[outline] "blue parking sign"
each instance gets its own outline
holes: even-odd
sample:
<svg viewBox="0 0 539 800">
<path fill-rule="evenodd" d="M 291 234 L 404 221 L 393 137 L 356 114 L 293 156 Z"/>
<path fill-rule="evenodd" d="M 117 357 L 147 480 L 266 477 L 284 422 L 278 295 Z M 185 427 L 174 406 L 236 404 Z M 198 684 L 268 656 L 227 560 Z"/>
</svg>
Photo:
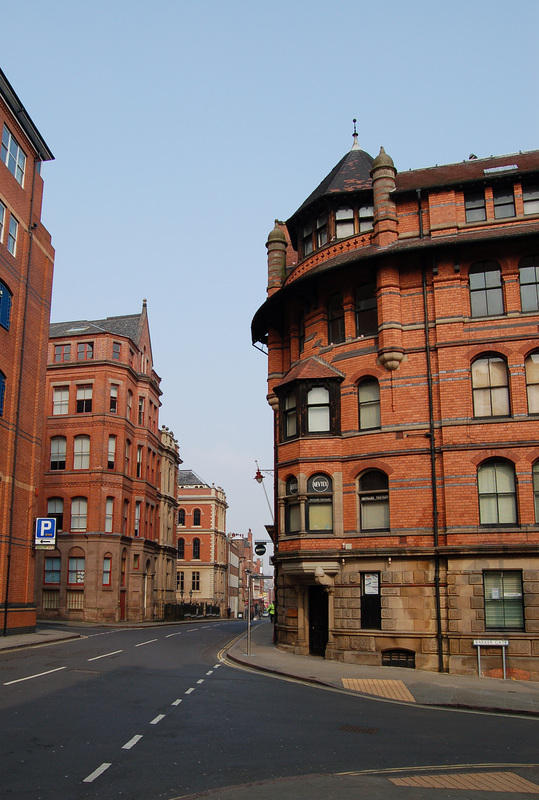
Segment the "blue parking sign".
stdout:
<svg viewBox="0 0 539 800">
<path fill-rule="evenodd" d="M 56 540 L 56 518 L 49 517 L 45 518 L 36 518 L 35 539 L 35 544 L 36 546 L 40 545 L 55 546 Z"/>
</svg>

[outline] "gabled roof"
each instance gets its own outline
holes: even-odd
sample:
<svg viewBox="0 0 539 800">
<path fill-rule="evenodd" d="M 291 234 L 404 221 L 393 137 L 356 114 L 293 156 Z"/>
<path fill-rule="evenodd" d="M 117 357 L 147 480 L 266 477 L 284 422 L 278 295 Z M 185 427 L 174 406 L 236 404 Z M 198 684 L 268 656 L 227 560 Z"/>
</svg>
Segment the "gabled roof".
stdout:
<svg viewBox="0 0 539 800">
<path fill-rule="evenodd" d="M 198 476 L 193 471 L 189 470 L 178 470 L 178 486 L 193 486 L 209 488 L 209 485 Z"/>
<path fill-rule="evenodd" d="M 319 380 L 329 378 L 343 380 L 345 375 L 320 357 L 313 356 L 297 364 L 290 369 L 281 382 L 273 388 L 277 389 L 296 380 Z"/>
</svg>

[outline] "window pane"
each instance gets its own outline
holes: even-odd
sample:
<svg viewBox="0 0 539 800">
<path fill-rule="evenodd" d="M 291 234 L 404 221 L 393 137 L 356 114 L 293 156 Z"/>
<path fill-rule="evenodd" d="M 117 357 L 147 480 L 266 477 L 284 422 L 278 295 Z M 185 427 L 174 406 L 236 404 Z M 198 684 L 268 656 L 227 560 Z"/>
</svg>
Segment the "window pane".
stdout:
<svg viewBox="0 0 539 800">
<path fill-rule="evenodd" d="M 332 530 L 332 505 L 331 501 L 323 500 L 310 500 L 308 508 L 309 518 L 309 530 Z"/>
<path fill-rule="evenodd" d="M 361 530 L 374 530 L 389 529 L 389 504 L 387 495 L 376 495 L 361 498 Z"/>
<path fill-rule="evenodd" d="M 508 415 L 510 412 L 508 391 L 506 387 L 502 388 L 494 389 L 491 391 L 492 405 L 492 416 Z"/>
<path fill-rule="evenodd" d="M 330 415 L 328 407 L 310 407 L 308 410 L 308 432 L 326 432 L 330 430 Z"/>
</svg>

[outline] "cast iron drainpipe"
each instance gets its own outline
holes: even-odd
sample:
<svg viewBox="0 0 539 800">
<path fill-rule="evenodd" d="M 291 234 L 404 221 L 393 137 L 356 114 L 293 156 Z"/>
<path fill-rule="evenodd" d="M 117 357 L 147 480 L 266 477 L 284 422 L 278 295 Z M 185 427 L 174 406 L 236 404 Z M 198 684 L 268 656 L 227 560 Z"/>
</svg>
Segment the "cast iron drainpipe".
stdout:
<svg viewBox="0 0 539 800">
<path fill-rule="evenodd" d="M 32 253 L 33 235 L 33 216 L 35 185 L 35 178 L 38 162 L 36 158 L 34 165 L 30 205 L 30 212 L 28 229 L 29 239 L 27 266 L 24 287 L 25 285 L 24 311 L 22 339 L 19 361 L 19 368 L 17 398 L 17 406 L 15 426 L 15 435 L 12 464 L 11 496 L 10 503 L 8 539 L 8 547 L 6 559 L 4 614 L 3 637 L 7 636 L 9 593 L 10 586 L 11 560 L 13 541 L 13 523 L 15 499 L 15 471 L 18 453 L 18 445 L 22 395 L 22 377 L 24 364 L 29 295 L 30 274 Z"/>
<path fill-rule="evenodd" d="M 443 654 L 443 642 L 441 620 L 440 573 L 438 511 L 436 481 L 436 464 L 434 416 L 433 403 L 433 390 L 432 369 L 430 353 L 430 342 L 427 297 L 426 268 L 423 260 L 422 265 L 422 281 L 424 312 L 425 341 L 427 372 L 429 412 L 429 430 L 430 452 L 431 478 L 433 517 L 433 527 L 435 574 L 434 576 L 435 586 L 436 620 L 438 652 L 438 669 L 439 673 L 444 673 Z M 420 239 L 423 239 L 423 231 L 421 201 L 421 190 L 417 188 Z"/>
</svg>

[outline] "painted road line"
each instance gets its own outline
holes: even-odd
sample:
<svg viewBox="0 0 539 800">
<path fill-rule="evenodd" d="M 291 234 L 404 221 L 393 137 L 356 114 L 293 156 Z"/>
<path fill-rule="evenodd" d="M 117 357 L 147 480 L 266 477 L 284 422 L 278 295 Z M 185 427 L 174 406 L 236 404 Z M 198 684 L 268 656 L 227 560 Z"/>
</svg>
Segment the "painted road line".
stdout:
<svg viewBox="0 0 539 800">
<path fill-rule="evenodd" d="M 213 674 L 213 670 L 209 670 L 206 674 L 206 676 L 209 676 Z"/>
<path fill-rule="evenodd" d="M 136 644 L 135 647 L 143 646 L 157 641 L 156 637 L 155 639 L 150 640 L 140 643 Z"/>
<path fill-rule="evenodd" d="M 123 745 L 122 749 L 130 750 L 136 743 L 142 739 L 142 735 L 134 735 L 127 743 Z"/>
<path fill-rule="evenodd" d="M 105 762 L 82 781 L 90 784 L 92 782 L 107 770 L 111 766 L 111 762 Z"/>
<path fill-rule="evenodd" d="M 203 677 L 202 679 L 197 680 L 197 684 L 202 684 L 204 681 Z"/>
<path fill-rule="evenodd" d="M 25 681 L 43 676 L 62 670 L 67 669 L 64 665 L 63 667 L 56 668 L 48 671 L 36 674 L 6 682 L 3 685 L 5 686 Z"/>
<path fill-rule="evenodd" d="M 174 636 L 181 635 L 182 631 L 174 633 L 172 633 L 165 636 L 165 638 L 169 638 Z"/>
<path fill-rule="evenodd" d="M 197 630 L 196 628 L 194 629 L 190 629 L 186 632 L 193 632 Z"/>
<path fill-rule="evenodd" d="M 186 690 L 185 694 L 187 695 L 192 693 L 194 691 L 194 687 L 192 687 L 187 690 Z"/>
<path fill-rule="evenodd" d="M 177 699 L 170 704 L 173 706 L 178 706 L 182 701 L 182 699 Z"/>
<path fill-rule="evenodd" d="M 161 720 L 165 718 L 165 714 L 160 714 L 154 718 L 150 723 L 151 725 L 155 725 L 159 723 Z"/>
<path fill-rule="evenodd" d="M 88 663 L 89 662 L 112 656 L 123 652 L 123 650 L 119 650 L 115 651 L 87 659 Z"/>
<path fill-rule="evenodd" d="M 215 664 L 214 667 L 214 669 L 218 669 L 221 665 L 219 664 Z"/>
</svg>

